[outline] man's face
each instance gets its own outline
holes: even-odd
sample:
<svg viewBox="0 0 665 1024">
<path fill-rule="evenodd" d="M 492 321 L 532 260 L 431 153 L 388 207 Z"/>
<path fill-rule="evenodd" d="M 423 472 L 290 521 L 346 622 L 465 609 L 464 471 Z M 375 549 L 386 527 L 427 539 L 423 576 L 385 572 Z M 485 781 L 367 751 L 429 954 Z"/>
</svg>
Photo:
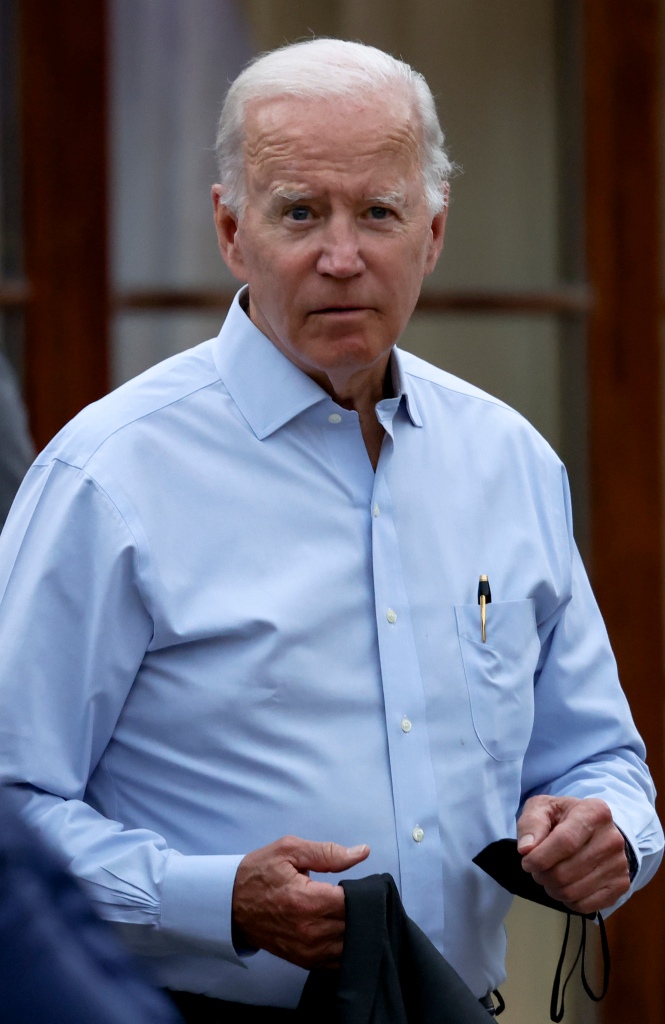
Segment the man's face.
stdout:
<svg viewBox="0 0 665 1024">
<path fill-rule="evenodd" d="M 392 91 L 350 99 L 315 100 L 285 97 L 253 103 L 247 111 L 245 156 L 247 204 L 238 224 L 220 199 L 221 187 L 214 186 L 215 216 L 221 253 L 235 276 L 249 283 L 251 321 L 293 362 L 315 379 L 342 377 L 368 370 L 382 377 L 391 348 L 403 330 L 415 306 L 424 276 L 432 271 L 442 247 L 445 213 L 433 217 L 428 213 L 419 158 L 419 128 L 406 97 Z"/>
</svg>

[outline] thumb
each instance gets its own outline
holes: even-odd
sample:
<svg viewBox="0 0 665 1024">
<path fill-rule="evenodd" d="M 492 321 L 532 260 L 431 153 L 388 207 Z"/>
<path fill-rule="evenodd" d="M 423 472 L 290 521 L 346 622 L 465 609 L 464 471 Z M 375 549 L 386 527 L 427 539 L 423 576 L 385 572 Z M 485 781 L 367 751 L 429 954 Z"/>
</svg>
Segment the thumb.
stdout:
<svg viewBox="0 0 665 1024">
<path fill-rule="evenodd" d="M 529 799 L 526 803 L 522 814 L 517 822 L 517 849 L 520 854 L 527 854 L 544 840 L 551 832 L 558 819 L 557 800 L 545 795 L 540 795 Z"/>
<path fill-rule="evenodd" d="M 320 872 L 332 872 L 343 871 L 364 860 L 370 853 L 369 845 L 364 844 L 348 848 L 332 842 L 315 842 L 302 839 L 293 851 L 292 862 L 299 871 L 305 871 L 312 870 Z"/>
</svg>

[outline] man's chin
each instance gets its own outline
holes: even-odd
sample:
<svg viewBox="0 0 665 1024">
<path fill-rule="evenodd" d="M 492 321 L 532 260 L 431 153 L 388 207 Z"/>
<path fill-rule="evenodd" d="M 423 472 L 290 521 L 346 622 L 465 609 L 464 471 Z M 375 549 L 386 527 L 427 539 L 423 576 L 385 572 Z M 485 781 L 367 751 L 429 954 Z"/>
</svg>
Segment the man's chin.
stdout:
<svg viewBox="0 0 665 1024">
<path fill-rule="evenodd" d="M 308 350 L 313 362 L 322 369 L 349 368 L 356 366 L 360 369 L 367 368 L 373 365 L 389 352 L 392 345 L 356 334 L 338 334 L 321 339 Z"/>
<path fill-rule="evenodd" d="M 297 364 L 306 373 L 321 384 L 326 378 L 336 391 L 354 378 L 363 379 L 370 392 L 382 389 L 385 372 L 392 346 L 380 348 L 370 347 L 355 340 L 344 339 L 330 342 L 307 353 L 304 359 L 300 359 Z M 328 384 L 323 382 L 324 389 L 330 391 Z"/>
</svg>

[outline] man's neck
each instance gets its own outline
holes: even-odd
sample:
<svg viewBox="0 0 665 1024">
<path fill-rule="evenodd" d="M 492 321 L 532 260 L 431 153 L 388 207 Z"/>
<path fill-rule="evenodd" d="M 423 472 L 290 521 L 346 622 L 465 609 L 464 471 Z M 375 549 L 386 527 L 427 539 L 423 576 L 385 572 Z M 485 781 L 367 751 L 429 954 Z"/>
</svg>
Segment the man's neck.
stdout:
<svg viewBox="0 0 665 1024">
<path fill-rule="evenodd" d="M 372 366 L 360 370 L 342 367 L 329 371 L 325 371 L 298 363 L 278 345 L 283 353 L 327 392 L 335 402 L 344 408 L 356 411 L 359 417 L 361 431 L 371 464 L 376 471 L 384 434 L 384 430 L 376 417 L 376 404 L 383 399 L 394 396 L 392 370 L 391 351 Z M 251 320 L 252 318 L 248 291 L 240 297 L 240 305 Z"/>
<path fill-rule="evenodd" d="M 390 354 L 380 377 L 376 372 L 376 368 L 372 367 L 372 375 L 357 374 L 345 380 L 339 375 L 322 375 L 325 379 L 314 378 L 331 396 L 335 402 L 345 408 L 355 410 L 358 414 L 361 431 L 370 461 L 375 471 L 379 459 L 384 433 L 384 429 L 378 420 L 376 414 L 376 404 L 383 399 L 392 397 L 394 393 Z"/>
</svg>

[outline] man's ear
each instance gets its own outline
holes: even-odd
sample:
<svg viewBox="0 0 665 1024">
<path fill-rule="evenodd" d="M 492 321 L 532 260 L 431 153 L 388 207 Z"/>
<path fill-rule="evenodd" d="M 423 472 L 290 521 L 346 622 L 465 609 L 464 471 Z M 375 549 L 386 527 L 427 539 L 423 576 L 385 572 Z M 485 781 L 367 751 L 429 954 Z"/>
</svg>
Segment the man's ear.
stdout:
<svg viewBox="0 0 665 1024">
<path fill-rule="evenodd" d="M 433 217 L 431 224 L 431 232 L 425 268 L 425 275 L 431 274 L 435 267 L 442 250 L 448 211 L 449 197 L 449 185 L 446 181 L 443 186 L 444 204 L 443 209 Z"/>
<path fill-rule="evenodd" d="M 219 248 L 222 257 L 234 276 L 241 281 L 246 281 L 245 271 L 237 235 L 238 227 L 238 218 L 224 202 L 223 193 L 223 186 L 215 184 L 212 189 L 213 213 Z"/>
</svg>

